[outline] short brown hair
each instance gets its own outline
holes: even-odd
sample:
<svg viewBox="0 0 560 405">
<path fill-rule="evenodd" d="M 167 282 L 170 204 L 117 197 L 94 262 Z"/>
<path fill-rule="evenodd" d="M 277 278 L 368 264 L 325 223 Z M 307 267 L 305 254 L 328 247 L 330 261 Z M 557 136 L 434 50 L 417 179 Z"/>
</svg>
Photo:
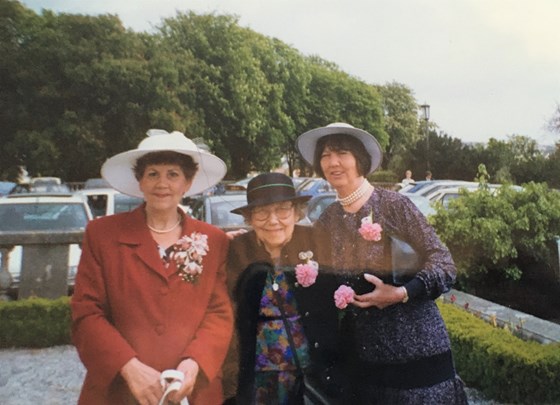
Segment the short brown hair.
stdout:
<svg viewBox="0 0 560 405">
<path fill-rule="evenodd" d="M 324 151 L 327 147 L 334 151 L 347 151 L 351 153 L 356 160 L 358 175 L 363 176 L 370 172 L 371 164 L 371 158 L 362 142 L 354 136 L 343 134 L 332 134 L 320 138 L 317 142 L 314 155 L 313 166 L 314 171 L 323 178 L 326 178 L 321 167 L 321 157 Z"/>
<path fill-rule="evenodd" d="M 136 163 L 133 168 L 135 177 L 138 181 L 143 177 L 145 170 L 148 165 L 171 164 L 179 165 L 186 179 L 191 180 L 198 170 L 198 165 L 191 156 L 172 151 L 160 151 L 158 152 L 151 152 L 144 155 L 137 159 Z"/>
</svg>

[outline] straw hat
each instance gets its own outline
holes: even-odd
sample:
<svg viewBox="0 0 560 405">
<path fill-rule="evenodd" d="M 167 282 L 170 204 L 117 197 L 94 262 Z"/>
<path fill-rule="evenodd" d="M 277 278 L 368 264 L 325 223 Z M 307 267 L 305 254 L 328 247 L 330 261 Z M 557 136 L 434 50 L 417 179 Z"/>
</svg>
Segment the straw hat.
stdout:
<svg viewBox="0 0 560 405">
<path fill-rule="evenodd" d="M 317 141 L 324 136 L 336 134 L 344 134 L 352 136 L 356 138 L 363 144 L 371 159 L 371 166 L 370 170 L 367 174 L 374 172 L 381 164 L 383 155 L 381 147 L 378 141 L 371 134 L 364 130 L 356 128 L 349 124 L 345 123 L 332 123 L 324 127 L 316 128 L 301 134 L 296 140 L 296 148 L 304 159 L 312 166 L 313 163 Z"/>
<path fill-rule="evenodd" d="M 166 131 L 152 129 L 147 132 L 148 137 L 141 141 L 137 149 L 130 150 L 116 155 L 106 160 L 101 169 L 101 175 L 115 189 L 128 195 L 139 197 L 144 197 L 134 173 L 133 168 L 140 157 L 152 152 L 171 151 L 190 156 L 199 165 L 191 185 L 185 196 L 195 195 L 217 184 L 225 176 L 227 169 L 225 163 L 218 157 L 202 149 L 180 132 L 176 131 L 170 133 Z"/>
<path fill-rule="evenodd" d="M 293 183 L 290 177 L 280 173 L 263 173 L 250 180 L 247 187 L 247 198 L 248 204 L 230 211 L 233 213 L 242 215 L 243 212 L 249 210 L 253 207 L 288 201 L 303 202 L 309 200 L 312 196 L 297 196 L 295 190 Z"/>
</svg>

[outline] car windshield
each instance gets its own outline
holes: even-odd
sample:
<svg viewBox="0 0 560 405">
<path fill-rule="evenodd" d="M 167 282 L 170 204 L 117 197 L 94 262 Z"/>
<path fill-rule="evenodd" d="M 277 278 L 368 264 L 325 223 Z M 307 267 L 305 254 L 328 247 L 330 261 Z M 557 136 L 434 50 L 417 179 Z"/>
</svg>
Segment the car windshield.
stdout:
<svg viewBox="0 0 560 405">
<path fill-rule="evenodd" d="M 51 203 L 31 204 L 16 203 L 12 204 L 0 204 L 0 227 L 2 231 L 27 231 L 82 229 L 86 226 L 88 219 L 83 204 L 77 203 Z"/>
</svg>

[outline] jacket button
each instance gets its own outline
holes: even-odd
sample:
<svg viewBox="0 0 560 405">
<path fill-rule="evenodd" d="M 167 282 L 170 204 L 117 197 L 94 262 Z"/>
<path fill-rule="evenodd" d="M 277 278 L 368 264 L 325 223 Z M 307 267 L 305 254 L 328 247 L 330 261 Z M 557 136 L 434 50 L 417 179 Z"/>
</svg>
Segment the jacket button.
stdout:
<svg viewBox="0 0 560 405">
<path fill-rule="evenodd" d="M 155 330 L 158 335 L 162 335 L 165 331 L 165 329 L 164 325 L 160 324 L 158 324 L 157 326 L 156 324 Z"/>
<path fill-rule="evenodd" d="M 314 348 L 319 348 L 319 343 L 317 342 L 314 343 Z"/>
<path fill-rule="evenodd" d="M 307 317 L 309 317 L 310 313 L 308 312 L 309 311 L 305 312 L 304 316 Z"/>
</svg>

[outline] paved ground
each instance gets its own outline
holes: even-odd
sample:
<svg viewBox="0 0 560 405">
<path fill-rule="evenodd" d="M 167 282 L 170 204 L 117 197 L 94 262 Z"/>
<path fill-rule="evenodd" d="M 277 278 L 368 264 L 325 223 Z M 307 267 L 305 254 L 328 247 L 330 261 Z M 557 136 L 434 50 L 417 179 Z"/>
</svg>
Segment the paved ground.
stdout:
<svg viewBox="0 0 560 405">
<path fill-rule="evenodd" d="M 0 350 L 0 404 L 7 405 L 63 405 L 76 403 L 85 372 L 73 346 L 58 346 L 44 349 L 10 349 Z M 469 402 L 474 405 L 499 405 L 498 403 L 486 400 L 476 390 L 468 389 Z"/>
</svg>

